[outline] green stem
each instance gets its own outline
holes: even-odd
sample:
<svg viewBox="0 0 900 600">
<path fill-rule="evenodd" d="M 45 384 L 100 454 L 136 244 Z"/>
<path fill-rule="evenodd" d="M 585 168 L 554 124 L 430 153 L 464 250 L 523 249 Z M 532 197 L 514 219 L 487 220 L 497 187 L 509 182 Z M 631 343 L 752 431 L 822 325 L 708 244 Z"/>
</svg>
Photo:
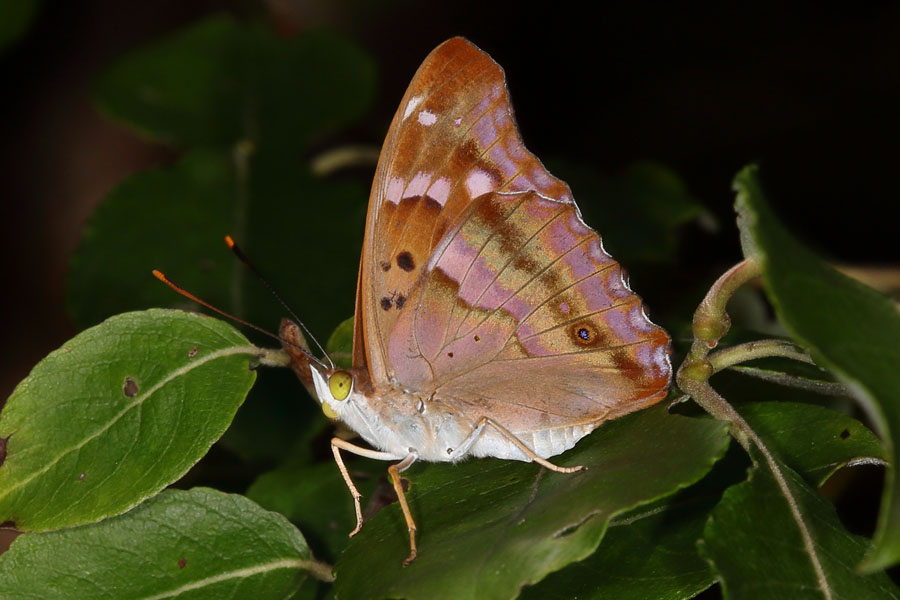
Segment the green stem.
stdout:
<svg viewBox="0 0 900 600">
<path fill-rule="evenodd" d="M 761 274 L 761 265 L 758 259 L 745 259 L 730 269 L 715 282 L 698 307 L 694 315 L 692 328 L 695 340 L 691 352 L 690 359 L 704 359 L 710 349 L 714 348 L 730 327 L 730 320 L 726 312 L 727 303 L 736 290 L 745 283 Z"/>
<path fill-rule="evenodd" d="M 748 361 L 761 358 L 782 357 L 800 361 L 810 364 L 815 364 L 807 352 L 793 343 L 781 340 L 769 339 L 745 343 L 720 350 L 711 354 L 707 359 L 715 373 L 732 366 Z"/>
<path fill-rule="evenodd" d="M 348 145 L 328 150 L 314 157 L 311 162 L 311 171 L 318 176 L 327 176 L 341 169 L 360 166 L 367 167 L 374 166 L 379 159 L 380 148 L 375 146 L 361 145 Z"/>
</svg>

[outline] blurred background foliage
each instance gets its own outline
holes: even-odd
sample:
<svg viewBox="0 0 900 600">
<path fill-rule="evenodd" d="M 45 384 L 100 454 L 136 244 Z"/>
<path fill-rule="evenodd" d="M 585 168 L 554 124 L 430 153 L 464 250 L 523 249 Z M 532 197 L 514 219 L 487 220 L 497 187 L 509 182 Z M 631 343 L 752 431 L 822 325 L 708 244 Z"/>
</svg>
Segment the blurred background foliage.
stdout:
<svg viewBox="0 0 900 600">
<path fill-rule="evenodd" d="M 317 176 L 309 165 L 322 153 L 351 144 L 377 149 L 412 73 L 431 49 L 452 35 L 464 35 L 487 51 L 505 68 L 524 142 L 556 175 L 569 182 L 588 223 L 599 230 L 609 251 L 628 269 L 634 289 L 643 296 L 653 317 L 683 341 L 691 311 L 716 275 L 740 258 L 729 184 L 741 165 L 758 161 L 775 210 L 797 236 L 835 262 L 874 266 L 896 263 L 895 222 L 882 216 L 895 204 L 895 146 L 900 133 L 900 4 L 884 1 L 832 10 L 813 3 L 758 2 L 746 7 L 595 4 L 588 8 L 543 6 L 539 12 L 508 2 L 300 2 L 296 0 L 161 2 L 131 5 L 105 0 L 63 3 L 0 1 L 0 64 L 5 88 L 0 101 L 5 116 L 1 162 L 6 230 L 2 238 L 8 319 L 3 328 L 3 399 L 36 361 L 80 329 L 126 309 L 187 305 L 148 274 L 157 267 L 200 296 L 274 331 L 284 312 L 230 255 L 220 238 L 230 232 L 318 337 L 325 339 L 351 313 L 372 163 Z M 287 371 L 262 377 L 219 447 L 184 481 L 243 493 L 258 474 L 277 465 L 291 477 L 310 466 L 312 452 L 327 454 L 327 425 Z M 849 525 L 857 533 L 872 533 L 881 477 L 870 466 L 834 480 L 832 494 L 864 518 Z M 767 307 L 750 291 L 739 302 L 737 316 L 760 331 L 772 325 Z M 316 551 L 328 558 L 339 536 L 315 519 L 304 530 Z M 251 497 L 265 498 L 279 474 L 255 482 Z M 724 379 L 722 392 L 749 388 Z M 333 471 L 323 485 L 340 487 Z"/>
</svg>

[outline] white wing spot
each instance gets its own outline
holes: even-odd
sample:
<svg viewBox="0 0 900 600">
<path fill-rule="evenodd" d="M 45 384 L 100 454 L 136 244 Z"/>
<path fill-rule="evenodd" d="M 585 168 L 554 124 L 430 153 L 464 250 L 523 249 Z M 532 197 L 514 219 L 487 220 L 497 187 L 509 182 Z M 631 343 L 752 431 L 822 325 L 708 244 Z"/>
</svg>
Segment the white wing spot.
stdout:
<svg viewBox="0 0 900 600">
<path fill-rule="evenodd" d="M 424 98 L 424 95 L 419 95 L 410 99 L 404 111 L 403 119 L 405 120 L 415 109 L 421 102 Z"/>
<path fill-rule="evenodd" d="M 492 190 L 494 186 L 489 174 L 482 170 L 478 169 L 472 171 L 466 178 L 465 184 L 471 198 L 476 198 Z"/>
<path fill-rule="evenodd" d="M 404 198 L 407 198 L 424 195 L 431 182 L 432 176 L 432 172 L 418 172 L 409 183 L 403 195 Z"/>
<path fill-rule="evenodd" d="M 422 110 L 418 115 L 418 121 L 421 125 L 426 126 L 430 126 L 434 124 L 437 120 L 437 116 L 433 113 L 427 110 Z"/>
<path fill-rule="evenodd" d="M 393 176 L 388 183 L 385 195 L 386 200 L 394 204 L 398 204 L 400 201 L 404 186 L 403 180 L 399 177 Z"/>
<path fill-rule="evenodd" d="M 458 118 L 454 119 L 454 124 L 457 128 L 458 127 L 461 125 L 462 119 L 461 117 L 456 117 Z"/>
<path fill-rule="evenodd" d="M 426 193 L 426 195 L 438 202 L 442 206 L 444 206 L 448 198 L 451 187 L 451 183 L 448 177 L 441 177 L 432 183 L 432 184 Z"/>
</svg>

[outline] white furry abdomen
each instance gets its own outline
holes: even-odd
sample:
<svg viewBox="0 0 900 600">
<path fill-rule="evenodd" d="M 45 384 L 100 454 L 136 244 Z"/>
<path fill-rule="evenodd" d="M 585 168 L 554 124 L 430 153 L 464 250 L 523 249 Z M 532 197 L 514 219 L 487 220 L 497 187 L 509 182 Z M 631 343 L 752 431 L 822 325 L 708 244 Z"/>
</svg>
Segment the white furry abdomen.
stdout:
<svg viewBox="0 0 900 600">
<path fill-rule="evenodd" d="M 479 422 L 463 418 L 441 402 L 428 403 L 421 412 L 415 409 L 418 399 L 407 406 L 401 406 L 397 401 L 391 403 L 371 402 L 380 405 L 380 411 L 363 398 L 357 397 L 345 405 L 340 414 L 342 420 L 375 448 L 393 455 L 399 460 L 415 452 L 420 460 L 435 462 L 457 461 L 469 456 L 498 458 L 530 462 L 530 458 L 518 448 L 512 440 L 488 423 L 468 449 L 460 455 L 459 448 L 466 443 Z M 516 437 L 540 457 L 546 459 L 571 449 L 579 440 L 594 429 L 594 424 L 587 424 L 528 432 L 513 432 Z"/>
</svg>

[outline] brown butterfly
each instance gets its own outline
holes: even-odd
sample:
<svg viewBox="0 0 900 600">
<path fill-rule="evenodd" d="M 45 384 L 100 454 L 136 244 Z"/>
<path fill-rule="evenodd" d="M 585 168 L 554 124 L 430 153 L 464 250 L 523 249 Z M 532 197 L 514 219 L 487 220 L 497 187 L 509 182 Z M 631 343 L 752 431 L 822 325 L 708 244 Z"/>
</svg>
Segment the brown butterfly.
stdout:
<svg viewBox="0 0 900 600">
<path fill-rule="evenodd" d="M 597 233 L 584 224 L 567 185 L 551 175 L 523 145 L 514 120 L 503 71 L 489 56 L 463 38 L 453 38 L 432 51 L 417 71 L 390 126 L 371 192 L 357 290 L 352 369 L 341 370 L 310 359 L 299 326 L 285 319 L 280 332 L 296 373 L 314 388 L 325 415 L 342 420 L 375 449 L 368 449 L 335 437 L 331 443 L 336 462 L 354 498 L 358 532 L 362 525 L 360 497 L 341 458 L 340 449 L 374 459 L 398 462 L 388 468 L 409 529 L 411 551 L 404 564 L 416 558 L 415 525 L 398 475 L 416 461 L 454 462 L 470 456 L 533 461 L 557 472 L 572 473 L 582 467 L 559 467 L 545 460 L 569 449 L 603 422 L 659 402 L 666 395 L 671 376 L 668 335 L 646 317 L 640 299 L 627 288 L 620 265 L 605 252 Z"/>
</svg>

